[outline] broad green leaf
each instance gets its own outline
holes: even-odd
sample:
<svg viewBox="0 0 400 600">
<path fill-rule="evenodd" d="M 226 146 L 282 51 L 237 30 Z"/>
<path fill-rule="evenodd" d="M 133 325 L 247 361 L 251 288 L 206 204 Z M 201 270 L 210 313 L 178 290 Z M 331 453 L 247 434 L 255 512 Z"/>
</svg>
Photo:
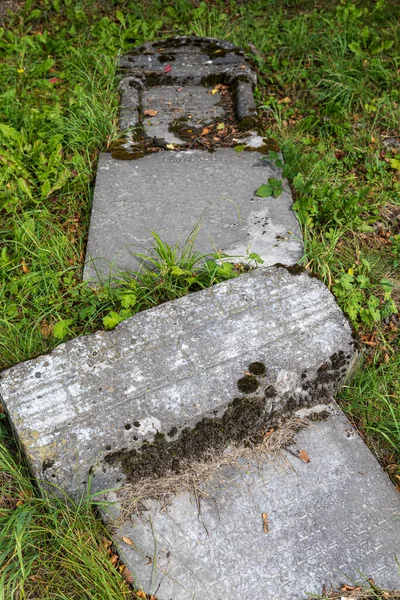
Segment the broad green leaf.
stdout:
<svg viewBox="0 0 400 600">
<path fill-rule="evenodd" d="M 248 258 L 255 261 L 260 264 L 263 264 L 264 262 L 264 261 L 257 253 L 251 252 L 253 253 L 248 254 Z"/>
<path fill-rule="evenodd" d="M 235 147 L 234 146 L 234 151 L 238 153 L 243 152 L 245 150 L 246 146 L 245 144 L 240 144 L 242 145 L 239 145 Z"/>
<path fill-rule="evenodd" d="M 262 184 L 257 190 L 256 189 L 255 196 L 262 197 L 268 197 L 272 195 L 273 190 L 271 186 L 266 184 Z"/>
<path fill-rule="evenodd" d="M 127 291 L 125 291 L 119 294 L 119 296 L 122 307 L 127 309 L 132 307 L 136 304 L 137 298 L 137 297 L 133 292 Z"/>
<path fill-rule="evenodd" d="M 340 282 L 342 286 L 345 290 L 347 290 L 351 289 L 354 278 L 353 276 L 347 273 L 344 273 L 340 278 Z"/>
<path fill-rule="evenodd" d="M 107 329 L 112 329 L 119 323 L 124 320 L 124 317 L 113 311 L 110 311 L 110 313 L 102 318 L 104 326 Z"/>
<path fill-rule="evenodd" d="M 3 123 L 0 123 L 0 132 L 4 137 L 8 139 L 12 139 L 16 141 L 21 141 L 21 134 L 15 129 L 14 128 Z"/>
<path fill-rule="evenodd" d="M 400 159 L 395 158 L 391 158 L 393 159 L 390 159 L 390 165 L 393 169 L 400 170 Z"/>
<path fill-rule="evenodd" d="M 122 12 L 118 10 L 117 10 L 115 14 L 116 17 L 119 22 L 124 26 L 125 26 L 125 18 Z"/>
<path fill-rule="evenodd" d="M 356 279 L 361 289 L 366 289 L 368 288 L 370 284 L 370 280 L 367 276 L 363 275 L 359 275 Z"/>
<path fill-rule="evenodd" d="M 73 319 L 64 319 L 66 320 L 61 320 L 54 326 L 53 335 L 56 339 L 62 339 L 66 336 L 69 326 L 73 323 Z"/>
<path fill-rule="evenodd" d="M 186 271 L 175 265 L 171 267 L 171 274 L 176 276 L 180 276 L 190 274 L 190 272 Z"/>
</svg>

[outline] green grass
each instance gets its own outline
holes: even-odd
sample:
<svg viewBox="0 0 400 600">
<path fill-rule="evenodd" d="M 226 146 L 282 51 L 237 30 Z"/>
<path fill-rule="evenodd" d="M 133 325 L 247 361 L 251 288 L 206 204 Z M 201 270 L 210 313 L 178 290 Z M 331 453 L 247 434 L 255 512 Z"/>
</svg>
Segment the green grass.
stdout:
<svg viewBox="0 0 400 600">
<path fill-rule="evenodd" d="M 93 2 L 65 0 L 29 1 L 0 33 L 0 233 L 0 369 L 51 350 L 60 341 L 105 327 L 110 328 L 131 314 L 238 274 L 226 263 L 219 267 L 213 254 L 202 256 L 194 250 L 192 238 L 182 248 L 170 247 L 155 237 L 152 256 L 142 256 L 143 266 L 133 278 L 121 273 L 118 285 L 89 289 L 81 280 L 96 165 L 99 152 L 111 147 L 120 137 L 117 125 L 118 101 L 115 66 L 117 54 L 143 42 L 172 35 L 191 34 L 222 37 L 245 48 L 260 74 L 256 97 L 262 121 L 262 133 L 277 140 L 282 148 L 305 241 L 303 265 L 327 284 L 365 345 L 365 363 L 353 383 L 342 392 L 340 402 L 396 483 L 400 475 L 399 400 L 400 210 L 400 155 L 383 144 L 387 137 L 399 137 L 400 105 L 400 5 L 394 0 L 352 2 L 297 0 L 206 1 Z M 5 447 L 1 447 L 1 498 L 3 531 L 0 535 L 0 556 L 7 557 L 2 572 L 5 598 L 118 598 L 130 593 L 100 547 L 101 528 L 88 501 L 74 507 L 40 497 L 22 468 Z M 95 573 L 96 588 L 84 591 L 87 564 Z M 82 579 L 74 582 L 78 564 Z M 74 536 L 81 558 L 73 551 Z M 247 43 L 257 47 L 253 54 Z"/>
<path fill-rule="evenodd" d="M 80 503 L 74 503 L 70 500 L 60 499 L 51 494 L 39 494 L 26 470 L 5 445 L 0 445 L 0 600 L 23 600 L 39 598 L 45 600 L 121 600 L 136 597 L 126 582 L 127 572 L 122 565 L 119 570 L 111 558 L 115 552 L 108 538 L 109 534 L 94 513 L 90 495 Z"/>
</svg>

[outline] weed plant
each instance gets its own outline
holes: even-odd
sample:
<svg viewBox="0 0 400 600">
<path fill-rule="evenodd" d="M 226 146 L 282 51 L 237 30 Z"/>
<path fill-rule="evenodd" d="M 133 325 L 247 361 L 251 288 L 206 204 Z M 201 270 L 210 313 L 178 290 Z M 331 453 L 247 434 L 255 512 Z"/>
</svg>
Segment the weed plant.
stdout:
<svg viewBox="0 0 400 600">
<path fill-rule="evenodd" d="M 27 0 L 18 15 L 10 16 L 0 36 L 0 369 L 48 351 L 62 340 L 104 327 L 110 328 L 133 313 L 236 275 L 234 268 L 216 262 L 216 256 L 199 256 L 190 245 L 183 249 L 165 244 L 155 236 L 153 254 L 138 256 L 142 266 L 135 275 L 121 273 L 117 284 L 90 288 L 81 281 L 97 156 L 120 137 L 117 125 L 118 101 L 115 66 L 117 54 L 142 43 L 172 35 L 193 34 L 224 38 L 245 48 L 259 72 L 256 96 L 262 121 L 262 134 L 275 138 L 281 147 L 305 241 L 304 266 L 326 283 L 358 332 L 365 351 L 364 366 L 352 385 L 343 391 L 341 402 L 397 484 L 400 476 L 399 406 L 400 200 L 399 118 L 400 114 L 400 5 L 396 0 L 324 1 L 299 0 L 201 1 L 121 1 Z M 107 583 L 85 552 L 98 547 L 97 530 L 85 503 L 70 509 L 55 503 L 53 513 L 47 499 L 40 498 L 8 451 L 2 455 L 1 498 L 9 498 L 9 506 L 2 507 L 0 543 L 4 597 L 27 598 L 120 598 L 119 579 L 105 567 Z M 98 586 L 84 592 L 75 581 L 77 556 L 83 573 L 90 564 Z M 73 555 L 74 530 L 78 554 Z"/>
</svg>

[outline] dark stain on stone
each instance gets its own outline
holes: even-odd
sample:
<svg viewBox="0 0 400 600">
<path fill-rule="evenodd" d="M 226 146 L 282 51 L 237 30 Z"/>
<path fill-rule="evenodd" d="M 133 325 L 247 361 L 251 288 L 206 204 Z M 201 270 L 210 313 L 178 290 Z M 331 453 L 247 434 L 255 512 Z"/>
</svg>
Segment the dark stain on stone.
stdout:
<svg viewBox="0 0 400 600">
<path fill-rule="evenodd" d="M 42 463 L 42 473 L 44 474 L 46 470 L 47 470 L 54 466 L 55 462 L 54 460 L 50 459 L 45 459 Z"/>
<path fill-rule="evenodd" d="M 253 393 L 258 389 L 259 385 L 259 383 L 257 379 L 254 375 L 245 375 L 244 377 L 240 378 L 237 382 L 237 386 L 240 391 L 245 394 L 249 394 Z"/>
<path fill-rule="evenodd" d="M 283 268 L 288 271 L 291 275 L 300 275 L 304 273 L 309 274 L 301 265 L 285 265 L 281 263 L 276 263 L 272 266 L 276 267 Z"/>
<path fill-rule="evenodd" d="M 239 126 L 239 130 L 242 132 L 254 130 L 258 130 L 261 126 L 261 122 L 258 116 L 255 113 L 254 117 L 253 115 L 248 115 L 241 119 L 238 124 Z"/>
<path fill-rule="evenodd" d="M 141 158 L 147 155 L 152 153 L 152 151 L 147 149 L 136 149 L 128 150 L 122 147 L 114 149 L 111 153 L 111 158 L 119 160 L 136 160 Z"/>
<path fill-rule="evenodd" d="M 269 385 L 266 389 L 264 395 L 265 398 L 272 398 L 276 396 L 277 394 L 275 387 L 273 385 Z"/>
<path fill-rule="evenodd" d="M 169 431 L 168 436 L 171 437 L 175 437 L 177 435 L 178 431 L 177 427 L 174 427 Z"/>
<path fill-rule="evenodd" d="M 140 427 L 140 422 L 138 421 L 134 421 L 133 425 L 138 428 Z"/>
<path fill-rule="evenodd" d="M 247 440 L 248 444 L 255 443 L 258 439 L 259 432 L 264 423 L 265 407 L 265 399 L 247 396 L 246 398 L 237 398 L 232 401 L 221 418 L 205 418 L 192 429 L 187 427 L 183 429 L 179 438 L 175 441 L 168 441 L 163 434 L 157 432 L 152 442 L 144 442 L 139 450 L 126 451 L 126 449 L 108 454 L 104 460 L 109 464 L 120 464 L 128 480 L 134 480 L 151 476 L 159 477 L 171 471 L 178 472 L 190 461 L 197 460 L 206 455 L 211 448 L 217 453 L 223 451 L 228 444 Z"/>
<path fill-rule="evenodd" d="M 161 63 L 165 63 L 172 62 L 176 60 L 175 56 L 172 54 L 160 54 L 158 57 L 158 61 Z"/>
<path fill-rule="evenodd" d="M 263 376 L 266 374 L 266 368 L 264 364 L 264 363 L 256 361 L 251 363 L 248 368 L 249 372 L 254 375 Z"/>
<path fill-rule="evenodd" d="M 132 427 L 130 423 L 126 423 L 128 424 L 125 424 L 124 428 L 126 429 L 124 430 L 130 430 Z"/>
<path fill-rule="evenodd" d="M 41 378 L 42 374 L 41 372 L 35 372 L 35 378 Z"/>
<path fill-rule="evenodd" d="M 106 448 L 107 451 L 110 451 L 111 450 L 111 446 L 109 445 L 107 445 Z"/>
</svg>

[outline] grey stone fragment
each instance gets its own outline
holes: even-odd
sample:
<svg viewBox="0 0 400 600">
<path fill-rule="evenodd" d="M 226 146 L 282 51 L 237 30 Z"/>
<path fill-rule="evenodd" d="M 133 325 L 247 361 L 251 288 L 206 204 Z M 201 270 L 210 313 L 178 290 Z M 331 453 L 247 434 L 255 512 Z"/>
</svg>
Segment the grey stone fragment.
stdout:
<svg viewBox="0 0 400 600">
<path fill-rule="evenodd" d="M 0 394 L 16 434 L 36 477 L 54 483 L 72 495 L 78 495 L 85 489 L 89 468 L 93 473 L 92 492 L 114 487 L 126 479 L 122 464 L 109 464 L 106 457 L 112 452 L 140 450 L 144 442 L 153 442 L 156 432 L 162 433 L 171 442 L 178 440 L 183 429 L 194 427 L 206 417 L 212 419 L 221 417 L 235 399 L 259 398 L 260 417 L 267 423 L 298 408 L 315 404 L 321 398 L 331 398 L 354 358 L 354 345 L 350 328 L 330 293 L 321 282 L 304 274 L 293 276 L 284 268 L 257 269 L 230 281 L 138 314 L 122 323 L 112 332 L 100 332 L 62 344 L 50 354 L 18 365 L 2 373 Z M 261 361 L 266 367 L 266 376 L 258 378 L 258 390 L 250 396 L 239 392 L 238 383 L 253 361 Z"/>
<path fill-rule="evenodd" d="M 399 567 L 396 561 L 400 554 L 400 496 L 371 453 L 340 410 L 331 407 L 331 414 L 326 421 L 316 423 L 298 433 L 294 445 L 279 458 L 266 457 L 224 468 L 204 487 L 208 497 L 200 499 L 184 493 L 161 506 L 156 500 L 143 499 L 141 514 L 132 516 L 114 532 L 113 538 L 120 548 L 123 559 L 135 575 L 137 584 L 160 600 L 240 600 L 305 600 L 310 593 L 321 595 L 324 586 L 339 588 L 343 582 L 354 585 L 371 576 L 377 585 L 387 589 L 400 589 Z M 306 464 L 294 456 L 301 448 L 307 452 L 311 462 Z M 269 533 L 264 533 L 262 515 L 265 511 L 268 515 Z M 123 535 L 134 541 L 134 548 L 123 542 Z M 113 507 L 114 514 L 118 514 L 118 504 Z M 102 513 L 110 520 L 107 510 Z"/>
<path fill-rule="evenodd" d="M 204 126 L 213 122 L 209 108 L 210 102 L 214 105 L 221 100 L 218 93 L 215 99 L 210 91 L 218 83 L 228 85 L 236 101 L 236 114 L 241 129 L 251 129 L 255 125 L 256 110 L 253 92 L 256 81 L 256 76 L 242 50 L 232 44 L 212 38 L 184 36 L 145 44 L 120 57 L 120 66 L 123 76 L 121 88 L 121 111 L 120 124 L 122 129 L 126 129 L 128 124 L 135 121 L 138 107 L 144 132 L 147 136 L 156 135 L 166 143 L 182 144 L 183 140 L 173 135 L 167 128 L 171 121 L 165 113 L 165 104 L 154 109 L 154 101 L 150 110 L 159 110 L 158 121 L 162 121 L 164 127 L 159 127 L 158 133 L 152 132 L 145 111 L 149 109 L 146 99 L 154 97 L 154 88 L 159 88 L 159 98 L 163 98 L 163 88 L 171 106 L 170 113 L 182 111 L 180 117 L 186 117 L 192 110 L 195 114 L 193 119 Z M 138 104 L 132 105 L 131 86 L 136 86 L 139 94 Z M 124 84 L 124 78 L 129 79 L 129 85 Z M 220 110 L 217 117 L 224 113 Z M 197 102 L 193 106 L 193 98 Z"/>
<path fill-rule="evenodd" d="M 298 262 L 303 252 L 301 232 L 297 219 L 291 209 L 292 199 L 289 187 L 285 179 L 282 196 L 262 198 L 255 196 L 255 191 L 271 177 L 282 179 L 282 171 L 256 151 L 236 153 L 233 149 L 222 149 L 212 153 L 197 150 L 176 152 L 160 152 L 137 160 L 123 161 L 114 159 L 108 154 L 102 154 L 99 161 L 89 234 L 84 279 L 108 278 L 117 270 L 137 270 L 139 264 L 134 254 L 152 246 L 151 232 L 155 231 L 163 241 L 173 245 L 179 241 L 181 247 L 198 223 L 200 230 L 194 242 L 194 248 L 204 254 L 220 250 L 231 256 L 233 261 L 247 262 L 248 249 L 260 255 L 267 266 L 277 263 L 292 265 Z"/>
</svg>

